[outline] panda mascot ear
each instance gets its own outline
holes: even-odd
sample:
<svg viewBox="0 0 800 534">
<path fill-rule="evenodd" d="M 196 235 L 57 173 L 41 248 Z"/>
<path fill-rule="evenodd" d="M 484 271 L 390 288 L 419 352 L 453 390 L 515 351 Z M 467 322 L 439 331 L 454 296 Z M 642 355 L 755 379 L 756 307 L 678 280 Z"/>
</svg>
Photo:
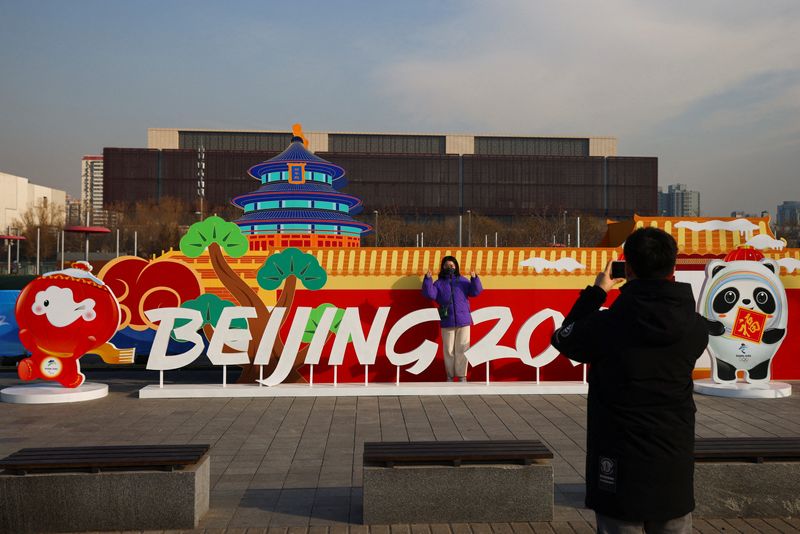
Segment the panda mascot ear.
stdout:
<svg viewBox="0 0 800 534">
<path fill-rule="evenodd" d="M 715 259 L 711 261 L 707 264 L 706 271 L 706 275 L 710 278 L 714 276 L 719 272 L 726 267 L 726 263 L 724 261 Z"/>
<path fill-rule="evenodd" d="M 778 274 L 779 270 L 779 265 L 775 260 L 771 259 L 766 259 L 766 258 L 761 260 L 762 265 L 763 265 L 768 269 L 772 271 L 773 273 Z"/>
</svg>

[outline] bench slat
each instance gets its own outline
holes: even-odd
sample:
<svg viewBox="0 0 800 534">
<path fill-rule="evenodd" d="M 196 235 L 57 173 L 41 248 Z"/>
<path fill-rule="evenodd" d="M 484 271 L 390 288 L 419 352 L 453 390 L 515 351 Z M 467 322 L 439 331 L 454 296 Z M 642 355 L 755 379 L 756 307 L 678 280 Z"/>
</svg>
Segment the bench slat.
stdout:
<svg viewBox="0 0 800 534">
<path fill-rule="evenodd" d="M 123 467 L 156 467 L 183 466 L 196 464 L 210 449 L 209 445 L 139 445 L 133 446 L 60 447 L 56 448 L 35 448 L 23 449 L 7 457 L 0 460 L 0 468 L 22 471 L 30 471 L 50 469 L 118 468 Z"/>
<path fill-rule="evenodd" d="M 364 443 L 364 452 L 363 459 L 365 464 L 382 464 L 432 462 L 451 462 L 457 464 L 463 462 L 482 462 L 525 461 L 554 458 L 552 452 L 539 441 L 529 440 L 508 440 L 482 441 L 445 441 Z"/>
<path fill-rule="evenodd" d="M 18 456 L 32 457 L 43 456 L 64 456 L 87 455 L 106 456 L 126 454 L 130 455 L 151 456 L 175 454 L 193 454 L 205 452 L 208 449 L 200 448 L 188 449 L 183 450 L 173 449 L 135 450 L 119 449 L 121 450 L 103 450 L 99 451 L 89 450 L 75 450 L 53 451 L 41 450 L 43 451 L 33 451 L 23 450 L 13 455 Z"/>
<path fill-rule="evenodd" d="M 116 451 L 123 450 L 138 451 L 173 450 L 207 449 L 209 446 L 205 444 L 175 445 L 163 444 L 165 445 L 113 445 L 91 446 L 56 447 L 34 448 L 28 448 L 22 449 L 15 454 L 23 452 L 48 452 L 91 451 L 95 452 L 106 451 Z"/>
<path fill-rule="evenodd" d="M 448 447 L 444 449 L 429 447 L 421 447 L 417 448 L 409 447 L 392 447 L 394 448 L 376 449 L 364 449 L 370 454 L 386 454 L 401 453 L 418 454 L 431 453 L 446 454 L 459 453 L 496 454 L 537 454 L 548 450 L 541 447 L 531 448 L 486 448 L 488 449 L 476 448 Z"/>
<path fill-rule="evenodd" d="M 800 459 L 800 438 L 792 437 L 768 437 L 756 438 L 744 437 L 742 438 L 696 438 L 695 443 L 695 459 L 700 460 L 706 459 L 713 460 L 752 460 L 759 461 L 763 459 Z"/>
<path fill-rule="evenodd" d="M 26 462 L 28 463 L 57 461 L 62 462 L 94 460 L 99 462 L 112 461 L 120 461 L 128 458 L 143 461 L 173 460 L 182 458 L 197 459 L 203 454 L 169 453 L 171 454 L 149 455 L 134 455 L 126 454 L 104 455 L 71 455 L 67 456 L 57 455 L 49 456 L 45 455 L 10 457 L 1 461 L 0 464 L 5 463 Z"/>
<path fill-rule="evenodd" d="M 49 458 L 58 457 L 62 458 L 79 457 L 85 457 L 89 456 L 101 458 L 127 456 L 148 457 L 171 456 L 180 455 L 184 456 L 189 455 L 201 455 L 206 452 L 206 449 L 193 449 L 191 450 L 166 450 L 144 451 L 130 451 L 126 450 L 114 451 L 40 451 L 33 452 L 27 451 L 13 454 L 8 458 Z"/>
<path fill-rule="evenodd" d="M 371 451 L 416 450 L 465 450 L 514 451 L 545 450 L 548 448 L 539 442 L 513 443 L 471 442 L 393 442 L 391 443 L 365 443 L 365 448 Z"/>
</svg>

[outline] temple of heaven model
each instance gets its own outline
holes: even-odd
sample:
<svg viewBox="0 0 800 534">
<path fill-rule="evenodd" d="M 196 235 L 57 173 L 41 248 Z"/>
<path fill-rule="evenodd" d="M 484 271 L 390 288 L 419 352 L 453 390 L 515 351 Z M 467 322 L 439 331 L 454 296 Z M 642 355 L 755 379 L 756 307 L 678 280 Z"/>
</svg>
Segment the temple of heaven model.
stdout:
<svg viewBox="0 0 800 534">
<path fill-rule="evenodd" d="M 293 126 L 293 137 L 288 148 L 278 155 L 249 169 L 248 174 L 263 184 L 257 190 L 235 197 L 231 202 L 245 211 L 235 222 L 248 237 L 251 251 L 263 251 L 272 248 L 297 247 L 322 247 L 359 248 L 361 236 L 372 231 L 371 225 L 355 220 L 352 216 L 361 212 L 363 207 L 360 199 L 337 191 L 346 185 L 345 172 L 343 168 L 317 156 L 308 149 L 300 125 Z"/>
</svg>

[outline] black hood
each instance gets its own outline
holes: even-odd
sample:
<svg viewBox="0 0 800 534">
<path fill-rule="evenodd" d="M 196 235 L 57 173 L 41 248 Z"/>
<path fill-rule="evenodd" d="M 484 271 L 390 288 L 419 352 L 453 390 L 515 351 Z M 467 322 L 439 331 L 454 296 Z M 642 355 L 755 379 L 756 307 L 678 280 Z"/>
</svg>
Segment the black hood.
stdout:
<svg viewBox="0 0 800 534">
<path fill-rule="evenodd" d="M 697 320 L 696 306 L 691 287 L 689 284 L 663 280 L 633 280 L 626 283 L 621 289 L 620 299 L 625 300 L 623 310 L 636 310 L 636 313 L 626 318 L 631 326 L 631 331 L 636 338 L 649 344 L 666 345 L 674 343 L 689 332 L 694 327 Z"/>
</svg>

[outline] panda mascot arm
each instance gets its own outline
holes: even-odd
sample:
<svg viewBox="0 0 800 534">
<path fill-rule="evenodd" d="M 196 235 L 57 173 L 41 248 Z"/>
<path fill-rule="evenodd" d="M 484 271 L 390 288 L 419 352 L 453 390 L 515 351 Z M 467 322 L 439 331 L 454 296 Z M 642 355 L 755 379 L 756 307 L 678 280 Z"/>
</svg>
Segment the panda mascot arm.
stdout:
<svg viewBox="0 0 800 534">
<path fill-rule="evenodd" d="M 709 319 L 704 317 L 709 335 L 714 336 L 721 336 L 725 334 L 725 327 L 722 322 L 714 320 Z"/>
<path fill-rule="evenodd" d="M 764 331 L 762 338 L 762 342 L 769 344 L 774 344 L 782 339 L 786 332 L 784 328 L 769 328 Z"/>
</svg>

